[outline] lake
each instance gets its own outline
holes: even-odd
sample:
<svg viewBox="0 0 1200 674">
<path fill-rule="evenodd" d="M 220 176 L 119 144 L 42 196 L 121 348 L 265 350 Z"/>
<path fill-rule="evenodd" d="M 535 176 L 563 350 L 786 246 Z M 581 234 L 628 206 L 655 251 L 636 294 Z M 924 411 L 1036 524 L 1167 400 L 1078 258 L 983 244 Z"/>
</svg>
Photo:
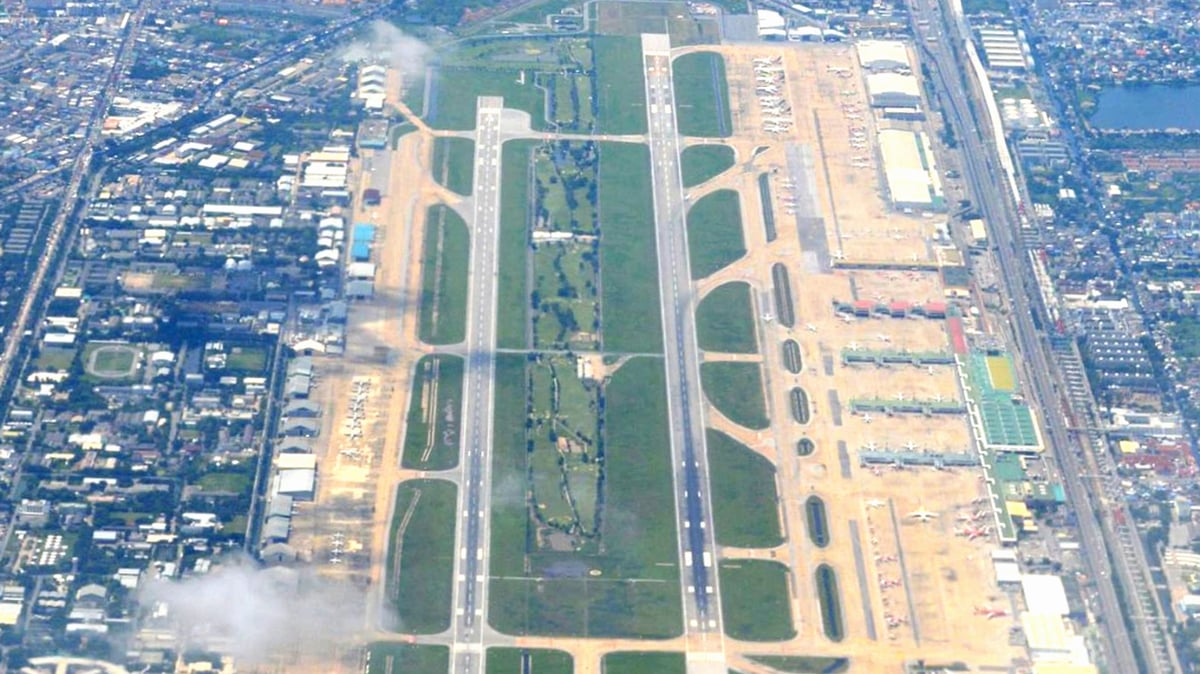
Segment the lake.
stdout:
<svg viewBox="0 0 1200 674">
<path fill-rule="evenodd" d="M 1171 86 L 1156 85 L 1141 87 L 1115 87 L 1103 89 L 1097 96 L 1097 109 L 1090 121 L 1095 128 L 1103 130 L 1124 130 L 1143 131 L 1173 129 L 1200 131 L 1200 86 Z"/>
</svg>

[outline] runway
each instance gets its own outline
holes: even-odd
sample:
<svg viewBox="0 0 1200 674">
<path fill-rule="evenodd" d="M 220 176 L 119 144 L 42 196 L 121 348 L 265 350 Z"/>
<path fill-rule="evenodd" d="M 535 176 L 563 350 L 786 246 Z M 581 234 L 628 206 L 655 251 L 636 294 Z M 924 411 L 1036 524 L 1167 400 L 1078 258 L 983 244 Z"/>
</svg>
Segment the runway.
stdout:
<svg viewBox="0 0 1200 674">
<path fill-rule="evenodd" d="M 682 180 L 678 163 L 680 146 L 676 126 L 669 37 L 664 34 L 642 34 L 656 237 L 672 449 L 681 567 L 684 577 L 684 605 L 685 633 L 689 641 L 688 674 L 725 672 L 720 602 L 712 529 L 712 513 L 707 501 L 709 486 L 699 362 L 694 323 L 694 301 L 687 246 Z"/>
<path fill-rule="evenodd" d="M 500 166 L 502 97 L 479 97 L 477 104 L 474 189 L 469 274 L 469 310 L 462 429 L 471 429 L 462 435 L 462 461 L 458 500 L 460 518 L 457 528 L 453 599 L 454 613 L 452 627 L 452 670 L 457 674 L 471 674 L 484 671 L 484 633 L 486 626 L 486 603 L 491 471 L 491 451 L 495 362 L 495 317 L 497 296 Z"/>
</svg>

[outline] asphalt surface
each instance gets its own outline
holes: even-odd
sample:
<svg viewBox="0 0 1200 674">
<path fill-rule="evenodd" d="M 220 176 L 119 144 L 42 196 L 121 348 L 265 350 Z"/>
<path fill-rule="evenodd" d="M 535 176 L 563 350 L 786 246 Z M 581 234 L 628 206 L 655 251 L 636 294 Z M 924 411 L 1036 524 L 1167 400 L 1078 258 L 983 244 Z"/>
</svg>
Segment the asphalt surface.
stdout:
<svg viewBox="0 0 1200 674">
<path fill-rule="evenodd" d="M 678 162 L 680 146 L 676 126 L 669 39 L 663 34 L 642 34 L 657 250 L 673 463 L 675 467 L 676 507 L 682 567 L 685 577 L 684 604 L 685 632 L 690 636 L 711 635 L 717 638 L 711 648 L 720 649 L 721 615 L 710 509 L 707 500 L 709 483 L 699 369 L 699 350 L 695 338 L 694 315 L 695 301 L 688 258 L 682 181 Z M 689 660 L 689 673 L 707 668 L 700 661 Z"/>
<path fill-rule="evenodd" d="M 1059 384 L 1053 375 L 1053 356 L 1033 322 L 1033 312 L 1041 309 L 1041 296 L 1020 239 L 1020 220 L 1012 203 L 1007 198 L 1007 178 L 997 170 L 998 160 L 993 159 L 994 149 L 986 143 L 967 106 L 972 94 L 963 84 L 958 74 L 970 72 L 970 66 L 956 55 L 951 45 L 956 38 L 943 34 L 941 17 L 936 0 L 913 0 L 914 18 L 928 20 L 927 27 L 917 29 L 918 41 L 927 35 L 937 37 L 936 42 L 922 41 L 935 63 L 934 76 L 943 95 L 944 110 L 962 143 L 963 172 L 976 206 L 987 223 L 995 244 L 996 258 L 1011 310 L 1012 328 L 1034 396 L 1043 412 L 1049 446 L 1059 461 L 1064 476 L 1087 474 L 1076 454 L 1077 445 L 1069 437 L 1058 401 Z M 1077 515 L 1083 562 L 1097 582 L 1098 599 L 1104 620 L 1099 625 L 1103 635 L 1098 641 L 1111 671 L 1124 672 L 1140 671 L 1122 618 L 1123 607 L 1111 582 L 1112 573 L 1103 532 L 1084 482 L 1078 479 L 1064 479 L 1065 487 Z"/>
<path fill-rule="evenodd" d="M 463 427 L 469 430 L 462 439 L 462 474 L 459 484 L 459 520 L 454 568 L 452 643 L 452 670 L 457 674 L 470 674 L 483 671 L 483 647 L 486 618 L 487 561 L 489 549 L 488 518 L 490 510 L 491 456 L 495 362 L 495 322 L 497 294 L 500 170 L 502 98 L 480 97 L 477 104 L 474 187 L 469 282 L 470 311 L 468 321 Z"/>
</svg>

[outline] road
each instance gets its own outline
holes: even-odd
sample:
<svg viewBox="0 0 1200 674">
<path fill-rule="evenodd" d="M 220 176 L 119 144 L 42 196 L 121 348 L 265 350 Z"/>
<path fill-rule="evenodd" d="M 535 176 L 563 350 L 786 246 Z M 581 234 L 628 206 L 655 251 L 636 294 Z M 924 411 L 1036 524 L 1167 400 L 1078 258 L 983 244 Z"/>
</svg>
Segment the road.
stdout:
<svg viewBox="0 0 1200 674">
<path fill-rule="evenodd" d="M 699 352 L 694 329 L 694 300 L 687 245 L 682 180 L 678 162 L 680 143 L 676 128 L 669 36 L 662 34 L 642 34 L 657 250 L 673 464 L 681 564 L 685 576 L 683 593 L 685 630 L 689 643 L 688 674 L 712 671 L 725 672 L 719 589 L 716 570 L 711 509 L 706 502 L 709 485 L 699 367 Z"/>
<path fill-rule="evenodd" d="M 495 360 L 498 256 L 501 131 L 500 125 L 503 99 L 496 97 L 479 97 L 477 104 L 474 189 L 469 281 L 470 308 L 468 317 L 467 358 L 462 428 L 471 430 L 462 439 L 462 474 L 459 484 L 459 513 L 454 570 L 452 642 L 452 669 L 457 674 L 482 672 L 486 606 L 491 476 L 491 454 Z"/>
<path fill-rule="evenodd" d="M 982 111 L 977 125 L 967 104 L 975 94 L 966 88 L 958 73 L 970 73 L 969 64 L 952 49 L 958 38 L 945 29 L 937 0 L 912 0 L 913 20 L 925 20 L 924 29 L 918 22 L 917 35 L 936 66 L 932 71 L 941 91 L 945 114 L 961 139 L 964 175 L 977 208 L 988 224 L 989 234 L 995 243 L 996 259 L 1010 309 L 1012 329 L 1035 403 L 1041 409 L 1049 445 L 1065 475 L 1086 475 L 1065 427 L 1063 411 L 1059 406 L 1058 384 L 1052 351 L 1035 326 L 1032 312 L 1042 310 L 1040 292 L 1020 241 L 1020 220 L 1004 188 L 1007 176 L 998 174 L 994 148 L 984 141 Z M 1071 505 L 1076 509 L 1083 562 L 1096 583 L 1101 610 L 1103 639 L 1098 639 L 1110 671 L 1139 672 L 1130 637 L 1122 619 L 1123 609 L 1112 583 L 1105 580 L 1112 577 L 1105 536 L 1083 480 L 1065 479 Z M 1114 550 L 1114 557 L 1120 560 L 1122 556 Z M 932 43 L 927 37 L 939 37 Z"/>
</svg>

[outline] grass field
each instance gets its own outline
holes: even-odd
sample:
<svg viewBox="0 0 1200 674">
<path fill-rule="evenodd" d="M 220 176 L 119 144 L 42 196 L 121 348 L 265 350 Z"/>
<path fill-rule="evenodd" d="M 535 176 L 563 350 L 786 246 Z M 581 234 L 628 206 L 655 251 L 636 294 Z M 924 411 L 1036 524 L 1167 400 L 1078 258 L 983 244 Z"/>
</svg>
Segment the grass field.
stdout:
<svg viewBox="0 0 1200 674">
<path fill-rule="evenodd" d="M 686 659 L 684 653 L 646 652 L 615 652 L 604 655 L 602 662 L 602 671 L 606 674 L 686 674 Z"/>
<path fill-rule="evenodd" d="M 849 671 L 849 662 L 847 658 L 841 657 L 819 656 L 786 656 L 764 655 L 746 655 L 749 660 L 760 663 L 778 671 L 793 674 L 838 674 Z"/>
<path fill-rule="evenodd" d="M 424 356 L 417 364 L 406 427 L 402 463 L 403 468 L 433 471 L 452 468 L 458 464 L 460 429 L 462 408 L 463 362 L 462 357 L 450 355 Z M 436 387 L 436 397 L 432 401 L 426 398 L 434 397 L 430 387 Z"/>
<path fill-rule="evenodd" d="M 545 130 L 544 106 L 545 100 L 543 92 L 535 86 L 533 72 L 513 67 L 488 68 L 482 67 L 442 67 L 437 70 L 433 87 L 434 97 L 430 102 L 426 122 L 435 129 L 461 130 L 473 130 L 475 125 L 477 97 L 486 95 L 493 96 L 502 96 L 506 107 L 525 111 L 530 114 L 532 129 Z"/>
<path fill-rule="evenodd" d="M 708 194 L 693 204 L 687 214 L 688 247 L 692 279 L 699 279 L 709 276 L 732 263 L 746 254 L 738 193 L 730 189 L 723 189 Z"/>
<path fill-rule="evenodd" d="M 736 559 L 720 561 L 720 590 L 725 631 L 730 637 L 748 641 L 777 641 L 791 639 L 796 633 L 791 617 L 786 566 L 773 561 Z"/>
<path fill-rule="evenodd" d="M 599 132 L 609 134 L 641 134 L 646 132 L 646 114 L 644 68 L 639 36 L 596 36 L 593 41 L 593 48 L 598 85 L 595 92 L 598 100 L 597 128 Z"/>
<path fill-rule="evenodd" d="M 374 643 L 369 648 L 369 666 L 365 674 L 445 674 L 449 669 L 449 649 L 445 646 L 401 644 L 393 643 Z"/>
<path fill-rule="evenodd" d="M 757 353 L 757 348 L 751 291 L 748 283 L 737 281 L 723 284 L 712 290 L 701 300 L 696 310 L 696 325 L 698 345 L 705 351 L 728 353 Z"/>
<path fill-rule="evenodd" d="M 826 508 L 824 502 L 820 497 L 813 495 L 808 498 L 805 504 L 806 524 L 810 540 L 819 548 L 827 547 L 830 541 L 830 533 Z"/>
<path fill-rule="evenodd" d="M 526 269 L 530 196 L 530 170 L 531 152 L 537 143 L 533 141 L 508 141 L 502 147 L 502 171 L 499 254 L 498 306 L 506 308 L 497 315 L 497 343 L 500 348 L 525 349 L 528 345 L 526 331 L 528 309 L 530 298 Z"/>
<path fill-rule="evenodd" d="M 989 378 L 992 388 L 998 391 L 1011 392 L 1015 390 L 1016 384 L 1016 380 L 1011 361 L 1007 356 L 987 356 L 986 361 Z"/>
<path fill-rule="evenodd" d="M 681 134 L 689 136 L 716 137 L 728 137 L 732 131 L 724 58 L 713 52 L 694 52 L 675 58 L 673 65 L 673 78 L 678 129 Z"/>
<path fill-rule="evenodd" d="M 196 484 L 205 492 L 224 492 L 241 495 L 249 490 L 252 477 L 248 472 L 213 471 L 205 473 L 199 477 Z"/>
<path fill-rule="evenodd" d="M 474 157 L 474 141 L 468 138 L 450 137 L 436 137 L 433 144 L 432 175 L 438 183 L 459 194 L 469 196 L 472 192 L 473 185 Z"/>
<path fill-rule="evenodd" d="M 605 351 L 659 353 L 662 349 L 660 304 L 659 298 L 656 247 L 650 179 L 649 150 L 644 144 L 600 143 L 599 204 L 601 231 L 602 338 Z"/>
<path fill-rule="evenodd" d="M 502 354 L 497 358 L 496 427 L 492 522 L 491 617 L 494 628 L 510 634 L 530 634 L 662 638 L 678 635 L 682 629 L 668 431 L 666 424 L 665 376 L 659 359 L 635 358 L 615 372 L 606 389 L 605 464 L 605 507 L 600 541 L 589 541 L 578 549 L 552 549 L 539 544 L 546 533 L 530 518 L 525 494 L 528 457 L 525 435 L 526 363 L 520 356 Z"/>
<path fill-rule="evenodd" d="M 963 0 L 963 13 L 969 15 L 984 12 L 990 12 L 1004 14 L 1010 13 L 1010 6 L 1008 0 Z"/>
<path fill-rule="evenodd" d="M 261 372 L 266 369 L 268 357 L 268 349 L 264 347 L 239 346 L 231 348 L 228 354 L 226 364 L 226 370 L 246 372 Z"/>
<path fill-rule="evenodd" d="M 719 42 L 720 32 L 716 20 L 698 20 L 692 16 L 683 2 L 634 2 L 604 1 L 596 4 L 596 31 L 602 34 L 637 35 L 643 32 L 662 32 L 665 27 L 670 36 L 672 47 Z M 729 5 L 734 0 L 721 0 L 716 4 Z M 741 5 L 741 13 L 745 13 L 745 5 Z"/>
<path fill-rule="evenodd" d="M 769 427 L 770 421 L 766 414 L 762 389 L 760 366 L 755 363 L 725 362 L 710 362 L 701 364 L 701 379 L 705 394 L 716 409 L 735 423 L 754 430 L 762 430 Z"/>
<path fill-rule="evenodd" d="M 445 205 L 437 204 L 427 210 L 423 259 L 419 335 L 421 340 L 429 344 L 442 345 L 461 342 L 465 337 L 470 249 L 469 233 L 465 223 L 459 214 Z"/>
<path fill-rule="evenodd" d="M 836 572 L 827 564 L 820 564 L 815 574 L 817 586 L 823 630 L 827 638 L 833 641 L 841 641 L 844 637 L 844 627 Z"/>
<path fill-rule="evenodd" d="M 574 667 L 572 655 L 563 651 L 543 649 L 527 649 L 500 647 L 494 647 L 487 650 L 485 674 L 524 674 L 529 671 L 539 674 L 573 674 Z M 523 660 L 528 657 L 528 669 L 523 669 Z"/>
<path fill-rule="evenodd" d="M 706 433 L 708 458 L 710 469 L 710 485 L 716 542 L 723 546 L 767 548 L 777 546 L 783 542 L 778 514 L 777 495 L 775 488 L 775 468 L 772 463 L 736 440 L 714 429 L 708 429 Z"/>
<path fill-rule="evenodd" d="M 34 367 L 38 370 L 47 371 L 68 371 L 74 361 L 76 351 L 72 348 L 43 347 L 40 351 L 34 363 Z"/>
<path fill-rule="evenodd" d="M 456 485 L 440 480 L 411 480 L 398 486 L 390 529 L 386 584 L 387 604 L 396 617 L 396 630 L 416 634 L 433 634 L 449 628 L 451 615 L 453 558 L 456 505 Z M 417 671 L 402 668 L 398 671 Z"/>
<path fill-rule="evenodd" d="M 725 171 L 735 164 L 735 152 L 731 146 L 713 144 L 687 146 L 680 154 L 680 165 L 684 187 L 691 187 L 701 184 Z"/>
</svg>

